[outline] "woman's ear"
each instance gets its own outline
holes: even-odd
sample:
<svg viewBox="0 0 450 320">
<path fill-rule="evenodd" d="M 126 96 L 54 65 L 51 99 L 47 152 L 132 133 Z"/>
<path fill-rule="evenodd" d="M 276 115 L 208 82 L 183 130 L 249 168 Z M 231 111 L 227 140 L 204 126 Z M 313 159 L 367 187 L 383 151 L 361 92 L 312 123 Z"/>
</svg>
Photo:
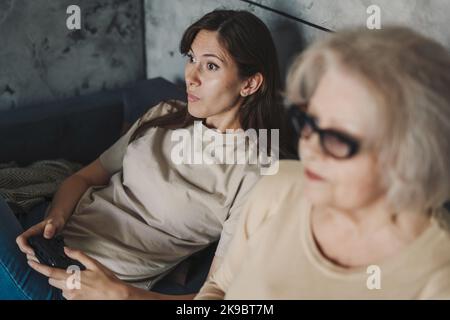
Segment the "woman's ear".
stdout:
<svg viewBox="0 0 450 320">
<path fill-rule="evenodd" d="M 263 83 L 264 79 L 263 75 L 259 72 L 252 76 L 247 79 L 244 83 L 242 89 L 241 87 L 240 95 L 243 97 L 249 96 L 257 91 Z"/>
</svg>

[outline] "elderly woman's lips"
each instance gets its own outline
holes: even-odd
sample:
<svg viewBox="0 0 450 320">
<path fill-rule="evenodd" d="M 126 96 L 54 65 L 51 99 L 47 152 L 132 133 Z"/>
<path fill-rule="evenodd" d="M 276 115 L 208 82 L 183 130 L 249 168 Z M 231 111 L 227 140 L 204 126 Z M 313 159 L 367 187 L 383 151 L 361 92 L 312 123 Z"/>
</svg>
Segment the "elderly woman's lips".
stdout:
<svg viewBox="0 0 450 320">
<path fill-rule="evenodd" d="M 188 93 L 188 101 L 191 102 L 195 102 L 201 99 L 196 96 Z"/>
<path fill-rule="evenodd" d="M 324 181 L 324 178 L 309 170 L 310 169 L 305 169 L 305 175 L 311 180 L 320 181 Z"/>
</svg>

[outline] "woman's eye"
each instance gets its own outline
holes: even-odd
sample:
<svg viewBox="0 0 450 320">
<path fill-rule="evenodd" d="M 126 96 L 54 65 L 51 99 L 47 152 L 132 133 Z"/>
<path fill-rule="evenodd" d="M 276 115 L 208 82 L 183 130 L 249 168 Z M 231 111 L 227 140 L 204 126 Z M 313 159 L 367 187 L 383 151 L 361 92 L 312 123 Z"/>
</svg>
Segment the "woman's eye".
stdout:
<svg viewBox="0 0 450 320">
<path fill-rule="evenodd" d="M 207 64 L 207 69 L 213 71 L 217 71 L 219 68 L 216 64 L 210 63 Z"/>
</svg>

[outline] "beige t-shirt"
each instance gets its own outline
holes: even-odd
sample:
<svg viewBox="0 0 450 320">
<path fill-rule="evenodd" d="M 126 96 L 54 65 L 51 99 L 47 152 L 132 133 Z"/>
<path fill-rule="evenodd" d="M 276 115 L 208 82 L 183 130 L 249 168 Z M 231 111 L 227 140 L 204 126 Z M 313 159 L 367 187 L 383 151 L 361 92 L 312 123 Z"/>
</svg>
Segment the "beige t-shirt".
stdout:
<svg viewBox="0 0 450 320">
<path fill-rule="evenodd" d="M 172 134 L 176 131 L 162 128 L 150 128 L 145 134 L 128 145 L 129 138 L 138 125 L 137 121 L 126 134 L 100 156 L 100 160 L 105 169 L 113 174 L 108 185 L 89 188 L 79 201 L 63 232 L 67 245 L 82 250 L 109 268 L 121 279 L 149 288 L 157 277 L 172 268 L 179 262 L 195 252 L 220 239 L 216 255 L 223 256 L 233 232 L 243 204 L 249 192 L 260 176 L 257 165 L 241 164 L 176 164 L 171 157 L 174 146 L 180 144 L 180 139 L 172 141 Z M 160 103 L 144 115 L 145 120 L 157 117 L 171 111 L 171 106 L 166 103 Z M 204 142 L 199 135 L 193 133 L 194 125 L 185 129 L 191 134 L 193 143 L 198 142 L 197 147 Z M 201 129 L 217 136 L 224 135 L 201 124 Z"/>
<path fill-rule="evenodd" d="M 278 175 L 265 177 L 256 185 L 242 211 L 241 218 L 228 251 L 221 266 L 204 285 L 196 299 L 384 299 L 431 299 L 450 298 L 450 240 L 448 231 L 441 227 L 434 218 L 431 225 L 414 241 L 396 256 L 369 268 L 348 269 L 337 266 L 324 257 L 317 247 L 311 232 L 310 221 L 311 204 L 302 196 L 303 169 L 299 161 L 281 161 Z"/>
</svg>

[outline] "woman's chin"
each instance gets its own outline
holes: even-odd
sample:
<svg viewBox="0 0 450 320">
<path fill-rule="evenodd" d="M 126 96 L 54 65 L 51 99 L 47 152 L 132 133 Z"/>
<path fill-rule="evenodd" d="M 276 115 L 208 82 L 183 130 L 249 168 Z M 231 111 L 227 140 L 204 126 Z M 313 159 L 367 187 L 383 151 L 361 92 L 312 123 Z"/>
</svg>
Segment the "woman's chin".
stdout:
<svg viewBox="0 0 450 320">
<path fill-rule="evenodd" d="M 195 103 L 192 103 L 188 102 L 188 106 L 187 104 L 189 114 L 194 117 L 199 118 L 206 118 L 206 116 L 204 112 L 202 112 L 201 108 L 200 108 L 197 106 L 195 106 Z"/>
</svg>

